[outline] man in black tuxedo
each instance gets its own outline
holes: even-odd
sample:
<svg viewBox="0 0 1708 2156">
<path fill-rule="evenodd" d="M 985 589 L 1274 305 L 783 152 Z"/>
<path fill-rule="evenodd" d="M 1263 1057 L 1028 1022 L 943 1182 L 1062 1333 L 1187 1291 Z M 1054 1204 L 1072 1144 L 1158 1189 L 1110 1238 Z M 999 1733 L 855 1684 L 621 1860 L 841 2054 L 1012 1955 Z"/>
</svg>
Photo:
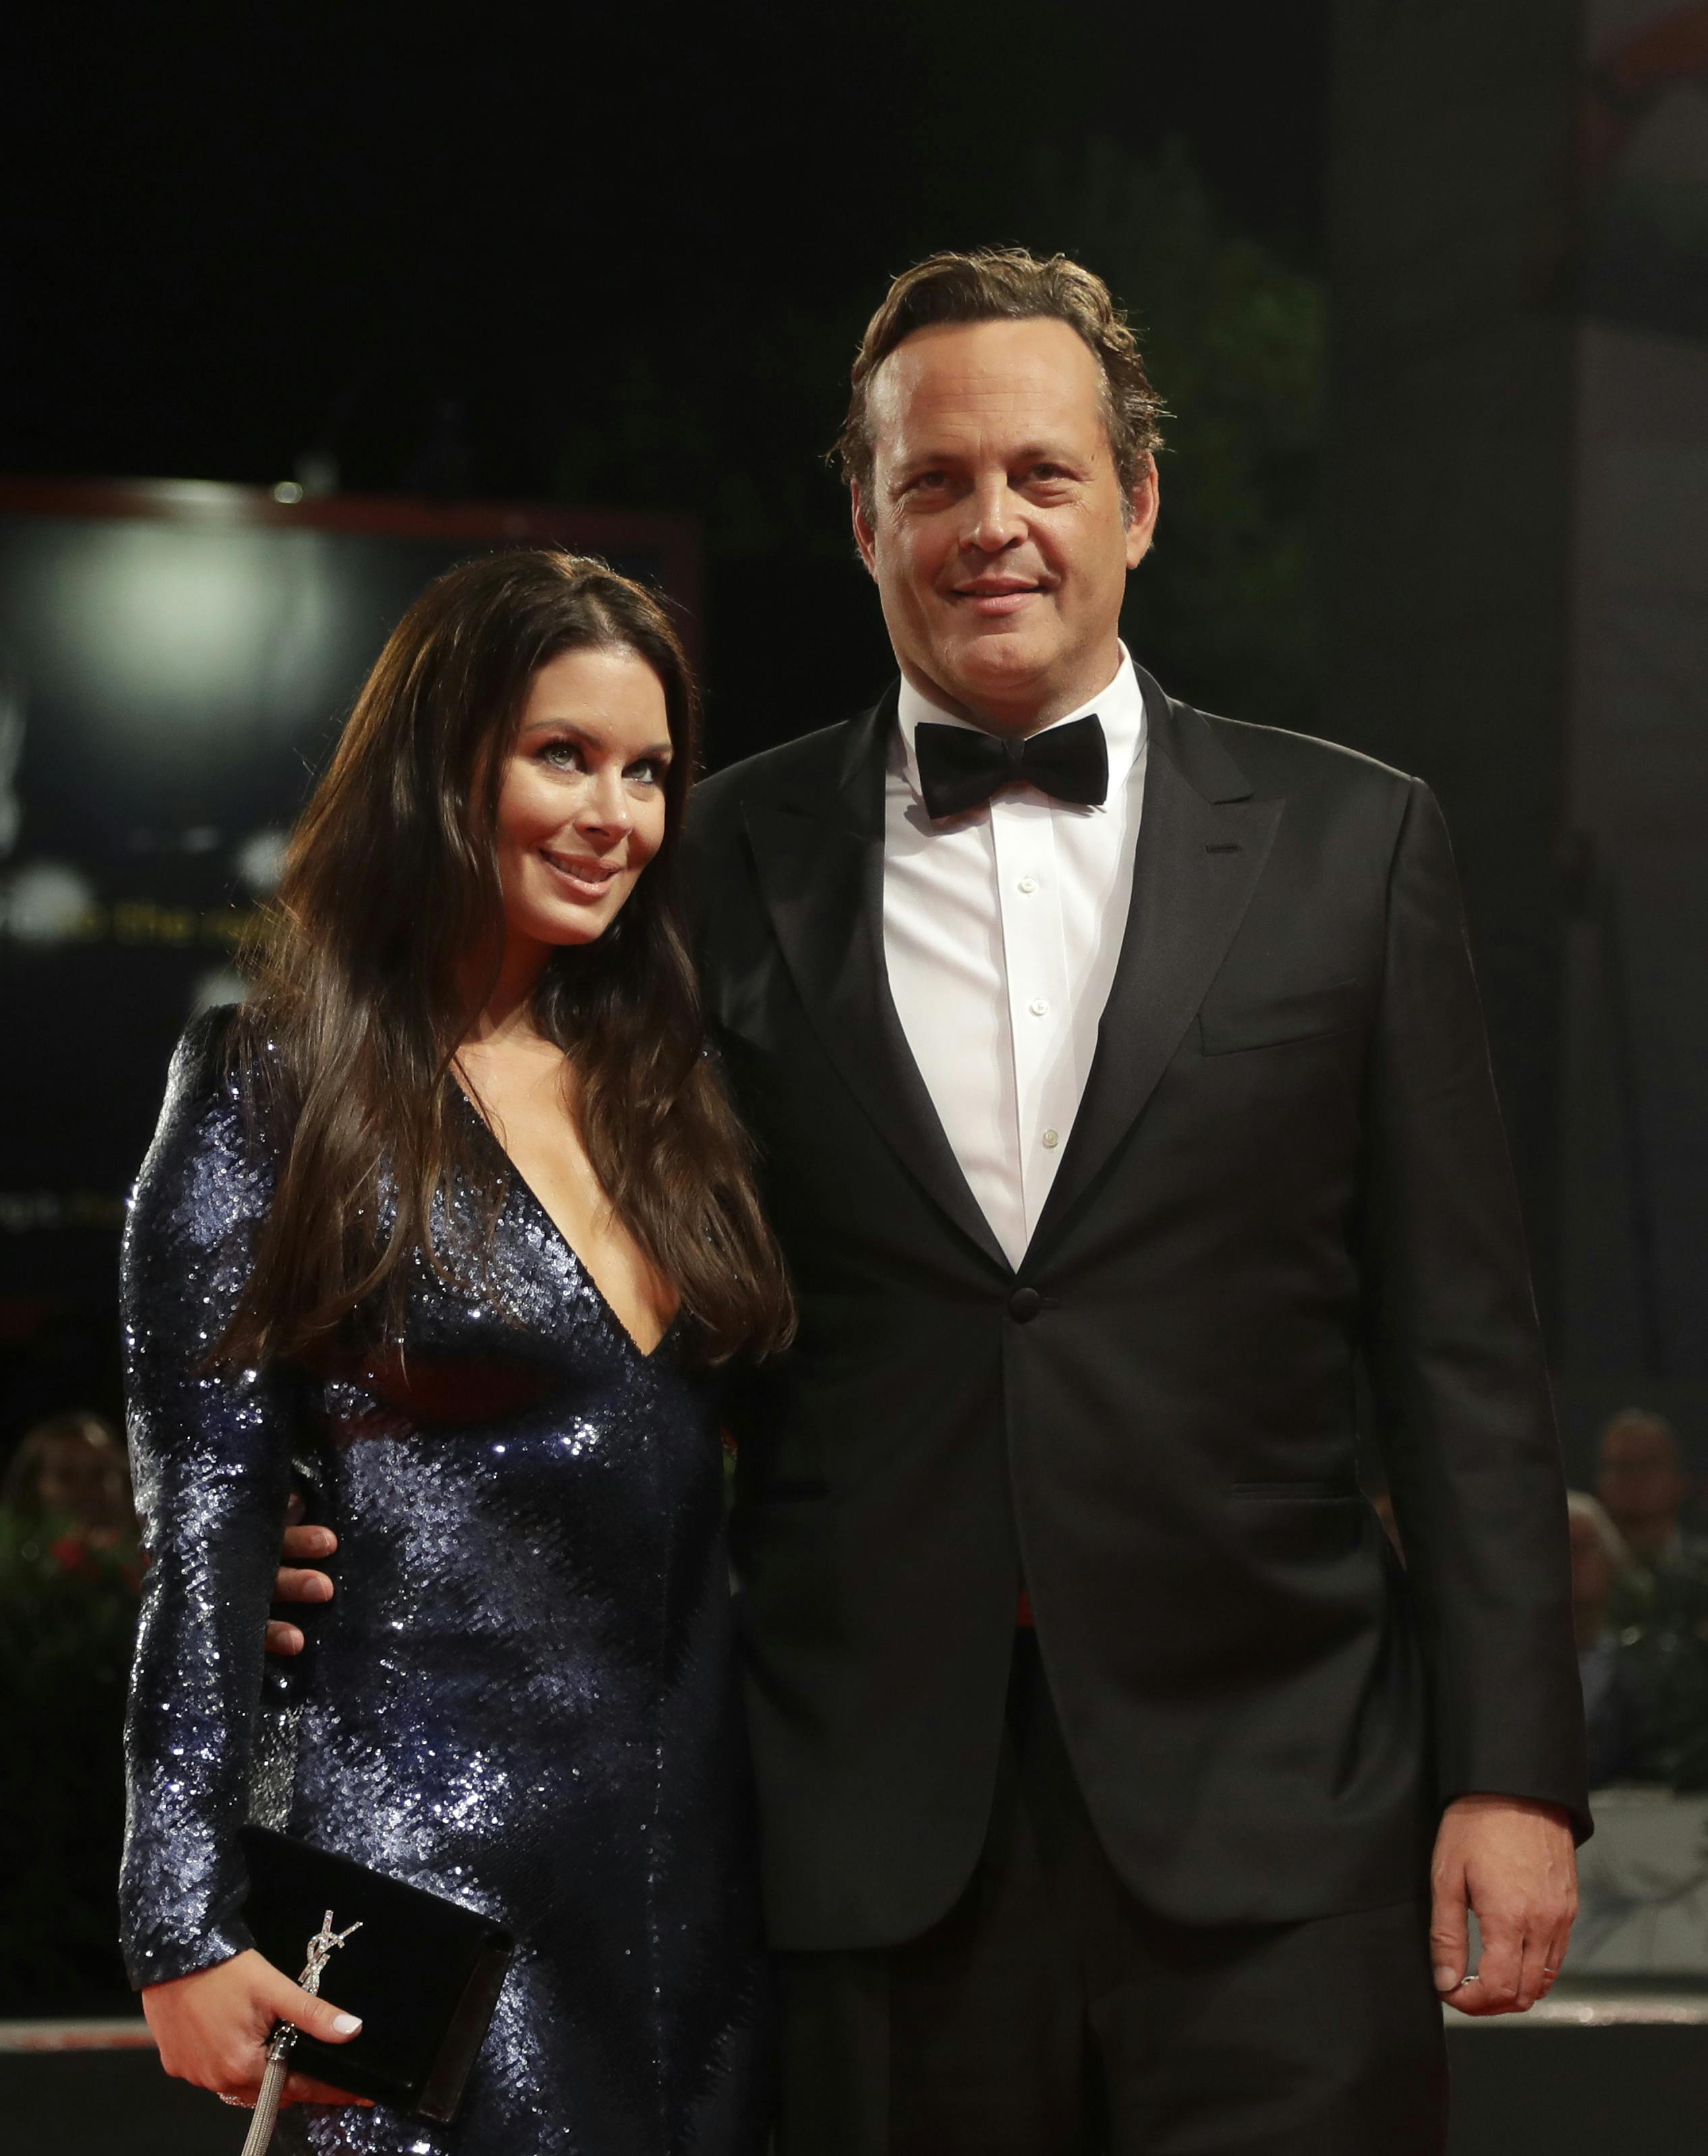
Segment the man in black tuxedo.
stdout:
<svg viewBox="0 0 1708 2156">
<path fill-rule="evenodd" d="M 1155 398 L 1102 285 L 1071 264 L 942 256 L 900 279 L 866 334 L 843 444 L 858 546 L 878 588 L 903 679 L 874 710 L 714 776 L 696 792 L 691 839 L 706 1003 L 802 1303 L 799 1346 L 741 1403 L 735 1535 L 772 1932 L 783 1968 L 787 2156 L 1070 2156 L 1073 2151 L 1434 2151 L 1444 2130 L 1439 1991 L 1470 2012 L 1528 2007 L 1564 1958 L 1585 1783 L 1562 1481 L 1524 1250 L 1444 824 L 1425 786 L 1341 748 L 1190 710 L 1131 667 L 1117 637 L 1123 588 L 1156 524 Z M 1354 1477 L 1354 1370 L 1367 1366 L 1410 1571 L 1403 1575 Z M 1484 1926 L 1480 1973 L 1465 1977 L 1466 1899 Z"/>
<path fill-rule="evenodd" d="M 1125 579 L 1148 550 L 1157 512 L 1156 399 L 1102 284 L 1077 266 L 1010 253 L 936 258 L 899 280 L 866 333 L 843 443 L 858 545 L 878 587 L 902 677 L 875 709 L 715 776 L 695 796 L 691 863 L 707 1009 L 799 1292 L 799 1344 L 742 1392 L 734 1532 L 771 1928 L 783 1982 L 782 2156 L 1423 2155 L 1445 2131 L 1440 1995 L 1469 2013 L 1525 2010 L 1561 1966 L 1574 1905 L 1572 1830 L 1587 1825 L 1562 1489 L 1525 1255 L 1444 824 L 1422 783 L 1331 745 L 1193 711 L 1133 667 L 1117 636 Z M 1367 1369 L 1410 1569 L 1403 1573 L 1354 1478 L 1354 1372 Z M 1466 1974 L 1466 1903 L 1482 1921 L 1481 1964 Z"/>
</svg>

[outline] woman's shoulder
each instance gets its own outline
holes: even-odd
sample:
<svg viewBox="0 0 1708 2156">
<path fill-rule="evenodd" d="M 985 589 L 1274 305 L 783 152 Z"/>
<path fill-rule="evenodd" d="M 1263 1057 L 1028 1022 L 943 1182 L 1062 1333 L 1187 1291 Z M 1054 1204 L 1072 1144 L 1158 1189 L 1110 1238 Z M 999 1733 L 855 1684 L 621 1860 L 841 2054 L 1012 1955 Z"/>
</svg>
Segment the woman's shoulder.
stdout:
<svg viewBox="0 0 1708 2156">
<path fill-rule="evenodd" d="M 139 1178 L 138 1196 L 163 1182 L 177 1183 L 187 1175 L 200 1183 L 211 1175 L 223 1181 L 269 1170 L 276 1152 L 280 1098 L 278 1060 L 257 1014 L 248 1005 L 223 1005 L 197 1014 L 182 1034 L 172 1055 L 158 1123 Z"/>
<path fill-rule="evenodd" d="M 200 1011 L 187 1025 L 175 1048 L 172 1070 L 180 1081 L 200 1091 L 222 1091 L 232 1086 L 276 1087 L 281 1071 L 280 1054 L 264 1009 L 254 1003 L 219 1004 Z"/>
<path fill-rule="evenodd" d="M 247 1007 L 238 1003 L 210 1007 L 196 1014 L 180 1036 L 172 1059 L 173 1071 L 184 1082 L 204 1087 L 216 1082 L 216 1075 L 224 1070 L 244 1030 Z"/>
<path fill-rule="evenodd" d="M 167 1113 L 198 1115 L 218 1108 L 256 1110 L 278 1093 L 278 1058 L 260 1016 L 252 1005 L 232 1004 L 212 1007 L 196 1014 L 182 1034 L 172 1055 L 167 1083 L 166 1106 Z"/>
</svg>

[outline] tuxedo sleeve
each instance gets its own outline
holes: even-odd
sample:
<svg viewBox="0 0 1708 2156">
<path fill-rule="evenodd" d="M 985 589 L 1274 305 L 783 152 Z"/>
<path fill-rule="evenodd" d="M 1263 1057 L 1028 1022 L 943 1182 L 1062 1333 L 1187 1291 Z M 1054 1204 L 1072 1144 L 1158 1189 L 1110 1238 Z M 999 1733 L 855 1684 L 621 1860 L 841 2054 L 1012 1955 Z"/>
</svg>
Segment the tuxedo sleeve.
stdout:
<svg viewBox="0 0 1708 2156">
<path fill-rule="evenodd" d="M 1430 1680 L 1439 1801 L 1480 1790 L 1568 1807 L 1582 1838 L 1589 1830 L 1582 1697 L 1572 1633 L 1563 1479 L 1519 1207 L 1496 1100 L 1448 833 L 1429 789 L 1413 781 L 1391 867 L 1382 989 L 1368 1070 L 1362 1231 L 1367 1285 L 1367 1351 L 1381 1435 Z"/>
</svg>

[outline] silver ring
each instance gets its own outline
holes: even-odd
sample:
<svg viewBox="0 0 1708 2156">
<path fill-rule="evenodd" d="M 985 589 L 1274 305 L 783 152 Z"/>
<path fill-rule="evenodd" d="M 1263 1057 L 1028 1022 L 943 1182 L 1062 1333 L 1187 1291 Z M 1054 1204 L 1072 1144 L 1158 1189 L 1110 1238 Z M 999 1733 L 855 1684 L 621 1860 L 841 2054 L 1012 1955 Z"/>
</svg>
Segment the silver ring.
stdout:
<svg viewBox="0 0 1708 2156">
<path fill-rule="evenodd" d="M 1548 1976 L 1556 1976 L 1559 1973 L 1558 1969 L 1544 1964 L 1542 1973 Z"/>
<path fill-rule="evenodd" d="M 249 2101 L 239 2097 L 221 2092 L 218 2099 L 224 2104 L 231 2107 L 249 2109 L 255 2107 Z"/>
</svg>

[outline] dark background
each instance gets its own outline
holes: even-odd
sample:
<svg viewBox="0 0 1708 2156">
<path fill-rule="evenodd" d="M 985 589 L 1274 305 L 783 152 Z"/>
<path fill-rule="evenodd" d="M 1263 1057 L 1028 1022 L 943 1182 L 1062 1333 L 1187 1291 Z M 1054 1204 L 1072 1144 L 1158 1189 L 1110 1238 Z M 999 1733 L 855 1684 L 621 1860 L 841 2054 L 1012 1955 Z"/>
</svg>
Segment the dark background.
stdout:
<svg viewBox="0 0 1708 2156">
<path fill-rule="evenodd" d="M 702 520 L 709 562 L 705 640 L 714 762 L 845 713 L 885 677 L 888 647 L 848 538 L 842 491 L 820 460 L 839 423 L 852 349 L 890 275 L 932 247 L 1007 241 L 1085 252 L 1156 331 L 1157 378 L 1180 412 L 1181 454 L 1201 447 L 1231 520 L 1203 495 L 1165 523 L 1148 652 L 1178 693 L 1262 717 L 1299 717 L 1311 698 L 1308 625 L 1297 624 L 1272 681 L 1249 611 L 1299 575 L 1303 554 L 1277 563 L 1305 504 L 1314 429 L 1326 9 L 1307 0 L 1069 6 L 886 0 L 857 13 L 735 4 L 690 18 L 603 6 L 464 10 L 453 25 L 396 9 L 31 11 L 0 91 L 6 291 L 0 321 L 0 470 L 280 481 L 305 452 L 331 452 L 344 486 L 689 511 Z M 1160 603 L 1227 567 L 1218 610 Z"/>
</svg>

